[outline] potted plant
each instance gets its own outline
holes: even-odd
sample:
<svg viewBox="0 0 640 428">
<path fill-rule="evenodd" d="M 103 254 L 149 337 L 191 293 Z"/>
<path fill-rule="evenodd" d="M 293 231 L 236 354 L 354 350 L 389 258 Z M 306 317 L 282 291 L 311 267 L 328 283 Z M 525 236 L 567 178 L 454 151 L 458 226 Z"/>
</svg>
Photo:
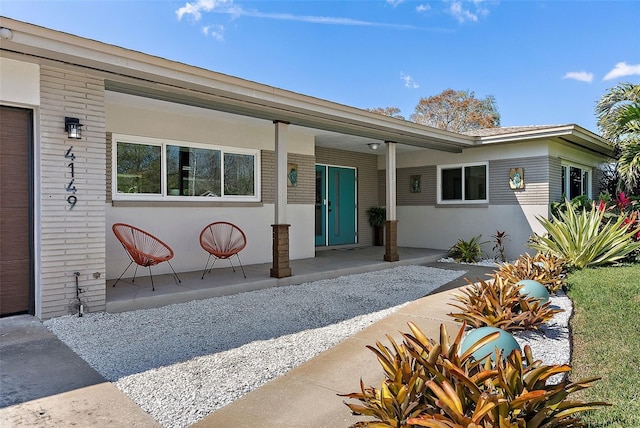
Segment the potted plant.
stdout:
<svg viewBox="0 0 640 428">
<path fill-rule="evenodd" d="M 374 227 L 374 246 L 382 246 L 384 242 L 384 226 L 386 222 L 386 207 L 370 207 L 367 211 L 368 218 L 370 226 Z"/>
</svg>

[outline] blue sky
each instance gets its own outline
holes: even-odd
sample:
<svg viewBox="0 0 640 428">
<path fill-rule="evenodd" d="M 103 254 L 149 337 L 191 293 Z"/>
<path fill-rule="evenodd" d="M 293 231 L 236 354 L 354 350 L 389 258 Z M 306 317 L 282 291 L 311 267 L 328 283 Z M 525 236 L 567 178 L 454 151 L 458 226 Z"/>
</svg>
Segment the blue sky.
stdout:
<svg viewBox="0 0 640 428">
<path fill-rule="evenodd" d="M 408 119 L 421 97 L 435 95 L 448 88 L 473 91 L 478 99 L 492 94 L 496 99 L 504 126 L 576 123 L 597 132 L 594 105 L 607 90 L 620 82 L 640 83 L 640 1 L 509 1 L 472 0 L 414 1 L 407 0 L 347 1 L 245 1 L 241 0 L 147 1 L 56 1 L 1 0 L 1 15 L 269 85 L 360 108 L 397 106 Z"/>
</svg>

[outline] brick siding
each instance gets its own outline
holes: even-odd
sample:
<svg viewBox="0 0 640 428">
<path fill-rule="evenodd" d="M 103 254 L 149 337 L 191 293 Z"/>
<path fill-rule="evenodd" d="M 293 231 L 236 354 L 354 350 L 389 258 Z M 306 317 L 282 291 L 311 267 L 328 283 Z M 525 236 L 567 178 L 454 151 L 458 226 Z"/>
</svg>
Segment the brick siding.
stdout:
<svg viewBox="0 0 640 428">
<path fill-rule="evenodd" d="M 106 162 L 104 80 L 84 74 L 42 66 L 41 71 L 41 96 L 40 117 L 41 143 L 39 149 L 38 164 L 40 189 L 40 254 L 41 317 L 45 319 L 72 313 L 76 292 L 74 272 L 80 272 L 79 285 L 85 291 L 80 295 L 88 312 L 105 310 L 105 174 L 104 167 Z M 65 116 L 79 118 L 82 126 L 82 138 L 78 140 L 67 140 L 64 129 Z M 72 194 L 65 189 L 71 178 L 70 159 L 65 158 L 65 153 L 71 145 L 75 157 L 73 161 L 77 202 L 72 210 L 66 198 Z"/>
</svg>

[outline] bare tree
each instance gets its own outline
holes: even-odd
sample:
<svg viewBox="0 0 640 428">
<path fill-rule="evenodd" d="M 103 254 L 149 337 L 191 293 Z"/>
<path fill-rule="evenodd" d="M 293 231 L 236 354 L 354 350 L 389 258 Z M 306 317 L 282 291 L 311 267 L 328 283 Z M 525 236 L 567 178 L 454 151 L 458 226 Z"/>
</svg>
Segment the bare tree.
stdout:
<svg viewBox="0 0 640 428">
<path fill-rule="evenodd" d="M 448 89 L 437 95 L 421 98 L 410 121 L 425 125 L 461 133 L 478 129 L 500 127 L 500 116 L 494 96 L 488 96 L 483 99 L 477 99 L 472 91 L 456 91 L 452 89 Z"/>
</svg>

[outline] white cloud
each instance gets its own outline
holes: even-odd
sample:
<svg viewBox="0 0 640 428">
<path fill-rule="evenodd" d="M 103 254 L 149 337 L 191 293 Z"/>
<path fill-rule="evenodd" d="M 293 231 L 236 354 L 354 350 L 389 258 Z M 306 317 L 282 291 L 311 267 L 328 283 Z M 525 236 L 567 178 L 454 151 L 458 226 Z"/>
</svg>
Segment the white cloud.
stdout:
<svg viewBox="0 0 640 428">
<path fill-rule="evenodd" d="M 404 0 L 386 0 L 388 4 L 393 5 L 391 6 L 395 7 L 404 2 Z"/>
<path fill-rule="evenodd" d="M 489 14 L 489 10 L 484 5 L 484 0 L 474 0 L 466 2 L 455 0 L 457 1 L 450 1 L 448 12 L 456 18 L 461 24 L 468 21 L 477 22 L 479 18 Z"/>
<path fill-rule="evenodd" d="M 227 4 L 230 5 L 233 3 L 233 0 L 198 0 L 194 2 L 187 2 L 184 7 L 179 8 L 175 13 L 180 21 L 184 15 L 192 15 L 195 20 L 199 20 L 201 17 L 201 11 L 209 12 L 213 10 L 217 7 L 222 5 L 223 6 Z"/>
<path fill-rule="evenodd" d="M 640 64 L 630 65 L 625 62 L 620 62 L 615 65 L 615 67 L 604 76 L 603 80 L 612 80 L 621 77 L 627 76 L 640 75 Z"/>
<path fill-rule="evenodd" d="M 571 79 L 584 82 L 588 82 L 588 83 L 592 82 L 593 78 L 593 73 L 588 72 L 584 71 L 580 71 L 578 72 L 568 72 L 561 78 L 566 79 Z"/>
<path fill-rule="evenodd" d="M 431 10 L 431 6 L 429 5 L 428 5 L 421 4 L 416 7 L 416 11 L 419 13 L 423 13 L 427 12 Z"/>
<path fill-rule="evenodd" d="M 224 39 L 224 26 L 220 25 L 211 25 L 207 26 L 202 26 L 202 31 L 205 35 L 210 36 L 214 38 L 219 41 L 223 41 Z"/>
<path fill-rule="evenodd" d="M 175 13 L 180 21 L 184 15 L 191 15 L 196 21 L 202 18 L 202 12 L 206 12 L 228 14 L 236 18 L 243 16 L 258 18 L 303 22 L 319 24 L 355 26 L 366 26 L 411 29 L 416 27 L 409 25 L 400 25 L 357 20 L 349 18 L 325 16 L 296 15 L 285 13 L 266 13 L 255 10 L 245 9 L 234 4 L 232 0 L 196 0 L 198 1 L 186 3 L 184 7 L 179 8 Z M 387 0 L 394 6 L 405 0 Z"/>
<path fill-rule="evenodd" d="M 415 82 L 415 81 L 410 75 L 406 75 L 403 73 L 401 73 L 401 79 L 405 82 L 404 85 L 405 87 L 413 89 L 419 88 L 419 84 Z"/>
</svg>

